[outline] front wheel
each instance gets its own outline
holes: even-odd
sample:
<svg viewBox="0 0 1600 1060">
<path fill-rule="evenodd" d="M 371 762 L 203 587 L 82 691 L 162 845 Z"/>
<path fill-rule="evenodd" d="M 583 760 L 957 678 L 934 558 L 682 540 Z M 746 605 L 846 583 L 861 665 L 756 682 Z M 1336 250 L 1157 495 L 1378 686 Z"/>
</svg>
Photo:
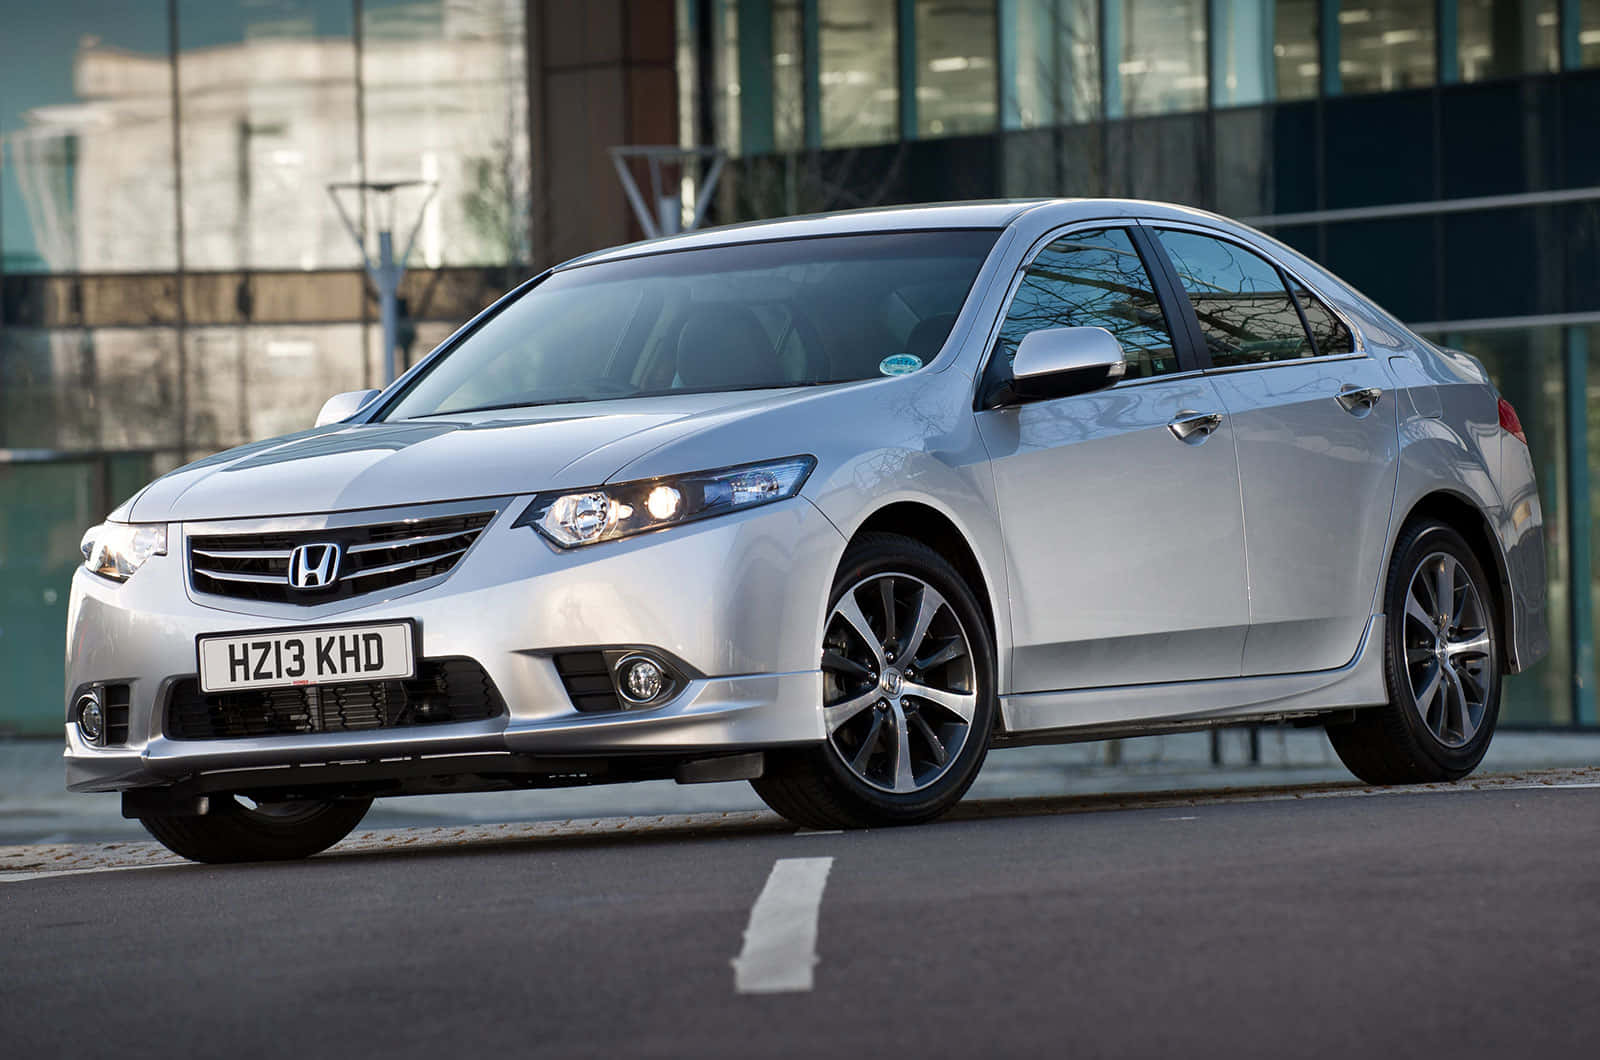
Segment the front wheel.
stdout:
<svg viewBox="0 0 1600 1060">
<path fill-rule="evenodd" d="M 975 778 L 986 754 L 996 709 L 993 641 L 972 591 L 945 558 L 921 543 L 894 535 L 868 534 L 849 547 L 835 581 L 821 651 L 826 742 L 816 749 L 770 756 L 767 775 L 751 784 L 769 807 L 795 823 L 814 828 L 866 827 L 918 823 L 942 815 L 959 801 Z"/>
<path fill-rule="evenodd" d="M 1354 721 L 1327 727 L 1330 742 L 1346 766 L 1362 780 L 1379 785 L 1451 781 L 1467 776 L 1481 761 L 1492 737 L 1498 715 L 1503 662 L 1497 632 L 1496 599 L 1480 563 L 1459 533 L 1442 523 L 1426 522 L 1409 528 L 1398 541 L 1390 567 L 1385 600 L 1385 672 L 1390 701 L 1385 707 L 1358 712 Z"/>
<path fill-rule="evenodd" d="M 172 852 L 193 861 L 212 863 L 302 859 L 317 854 L 343 839 L 360 823 L 372 803 L 371 799 L 316 800 L 310 799 L 255 803 L 249 807 L 231 795 L 211 796 L 210 812 L 199 816 L 153 816 L 140 819 L 147 831 Z"/>
</svg>

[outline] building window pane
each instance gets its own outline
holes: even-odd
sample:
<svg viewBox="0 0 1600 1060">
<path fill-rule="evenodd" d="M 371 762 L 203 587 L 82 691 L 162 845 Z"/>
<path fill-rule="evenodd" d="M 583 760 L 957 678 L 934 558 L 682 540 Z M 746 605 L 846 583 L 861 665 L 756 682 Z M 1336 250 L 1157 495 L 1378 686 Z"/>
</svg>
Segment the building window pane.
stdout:
<svg viewBox="0 0 1600 1060">
<path fill-rule="evenodd" d="M 1005 89 L 1012 94 L 1013 109 L 1021 129 L 1094 120 L 1099 114 L 1101 92 L 1099 0 L 1017 0 L 1013 45 L 1016 56 L 1015 84 Z"/>
<path fill-rule="evenodd" d="M 1579 17 L 1578 38 L 1582 66 L 1600 66 L 1600 0 L 1582 0 Z"/>
<path fill-rule="evenodd" d="M 1122 46 L 1118 67 L 1124 113 L 1130 115 L 1162 113 L 1204 108 L 1206 101 L 1206 0 L 1121 0 L 1123 21 Z"/>
<path fill-rule="evenodd" d="M 1458 0 L 1458 53 L 1460 76 L 1465 82 L 1559 70 L 1560 61 L 1558 30 L 1558 0 Z"/>
<path fill-rule="evenodd" d="M 800 149 L 804 144 L 805 105 L 803 15 L 801 0 L 776 0 L 773 9 L 773 111 L 775 145 L 780 152 Z"/>
<path fill-rule="evenodd" d="M 740 78 L 738 0 L 720 0 L 713 9 L 713 81 L 716 87 L 716 96 L 713 102 L 713 120 L 719 145 L 731 155 L 737 156 L 742 153 L 741 118 L 740 98 L 742 90 Z"/>
<path fill-rule="evenodd" d="M 176 268 L 176 216 L 169 29 L 165 4 L 129 5 L 121 0 L 91 0 L 71 5 L 33 5 L 0 35 L 0 265 L 9 272 L 147 271 Z"/>
<path fill-rule="evenodd" d="M 343 0 L 280 0 L 270 5 L 230 0 L 178 0 L 178 66 L 182 152 L 185 265 L 192 269 L 312 269 L 356 266 L 360 255 L 328 199 L 327 184 L 359 180 L 355 66 L 351 5 Z"/>
<path fill-rule="evenodd" d="M 525 0 L 366 0 L 362 3 L 364 131 L 368 180 L 421 180 L 437 185 L 437 192 L 423 216 L 412 264 L 428 266 L 513 263 L 529 260 L 529 137 L 525 54 Z M 395 229 L 414 221 L 422 192 L 396 198 Z"/>
<path fill-rule="evenodd" d="M 8 327 L 0 330 L 0 448 L 37 448 L 61 450 L 95 450 L 177 448 L 179 427 L 174 411 L 178 401 L 178 332 L 170 328 L 39 329 Z"/>
<path fill-rule="evenodd" d="M 996 127 L 996 14 L 993 6 L 980 4 L 958 5 L 942 0 L 917 0 L 915 12 L 917 71 L 916 86 L 919 134 L 927 136 L 954 135 L 988 132 Z"/>
<path fill-rule="evenodd" d="M 1435 36 L 1435 0 L 1343 0 L 1338 17 L 1340 28 L 1340 75 L 1343 92 L 1352 93 L 1386 91 L 1432 85 L 1436 77 Z"/>
<path fill-rule="evenodd" d="M 894 141 L 898 134 L 898 93 L 895 0 L 819 0 L 820 99 L 823 147 L 832 147 Z"/>
<path fill-rule="evenodd" d="M 1213 100 L 1219 106 L 1256 104 L 1269 101 L 1311 98 L 1317 94 L 1320 71 L 1318 22 L 1319 14 L 1317 0 L 1213 0 Z"/>
</svg>

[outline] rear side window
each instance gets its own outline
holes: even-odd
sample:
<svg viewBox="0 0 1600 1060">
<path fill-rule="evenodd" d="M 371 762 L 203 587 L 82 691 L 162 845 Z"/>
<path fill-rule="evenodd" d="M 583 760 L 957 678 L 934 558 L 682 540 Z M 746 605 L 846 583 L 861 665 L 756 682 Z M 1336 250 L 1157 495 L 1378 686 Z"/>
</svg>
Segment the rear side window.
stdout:
<svg viewBox="0 0 1600 1060">
<path fill-rule="evenodd" d="M 1128 364 L 1126 378 L 1147 377 L 1176 370 L 1171 333 L 1143 262 L 1125 229 L 1110 228 L 1072 233 L 1050 243 L 1027 268 L 1000 330 L 996 354 L 1010 364 L 1023 337 L 1036 330 L 1090 326 L 1106 328 L 1120 341 Z"/>
<path fill-rule="evenodd" d="M 1280 271 L 1266 259 L 1238 245 L 1187 231 L 1157 230 L 1157 238 L 1169 256 L 1196 315 L 1214 367 L 1227 367 L 1297 359 L 1313 355 L 1314 349 Z"/>
</svg>

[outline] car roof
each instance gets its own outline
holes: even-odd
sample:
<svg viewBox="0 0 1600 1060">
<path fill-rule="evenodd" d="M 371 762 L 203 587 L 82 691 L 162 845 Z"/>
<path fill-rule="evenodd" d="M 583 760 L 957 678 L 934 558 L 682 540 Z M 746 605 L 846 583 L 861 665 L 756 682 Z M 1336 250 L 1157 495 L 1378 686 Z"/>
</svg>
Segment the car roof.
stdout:
<svg viewBox="0 0 1600 1060">
<path fill-rule="evenodd" d="M 1069 198 L 996 200 L 876 207 L 756 221 L 710 228 L 607 248 L 571 259 L 555 267 L 559 270 L 594 263 L 697 248 L 832 235 L 947 229 L 1003 229 L 1034 212 L 1048 212 L 1056 223 L 1068 223 L 1078 218 L 1133 217 L 1177 219 L 1205 219 L 1239 229 L 1237 222 L 1193 208 L 1166 203 L 1126 199 Z"/>
</svg>

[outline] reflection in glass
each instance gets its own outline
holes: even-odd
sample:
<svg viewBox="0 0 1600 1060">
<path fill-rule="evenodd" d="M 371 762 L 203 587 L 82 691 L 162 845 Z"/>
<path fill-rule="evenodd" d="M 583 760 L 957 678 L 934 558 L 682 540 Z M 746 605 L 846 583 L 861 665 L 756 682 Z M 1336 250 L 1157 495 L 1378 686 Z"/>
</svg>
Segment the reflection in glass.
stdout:
<svg viewBox="0 0 1600 1060">
<path fill-rule="evenodd" d="M 1076 232 L 1053 242 L 1034 259 L 1017 290 L 998 335 L 996 356 L 1012 359 L 1023 338 L 1032 331 L 1068 327 L 1103 327 L 1121 342 L 1127 363 L 1126 378 L 1141 378 L 1176 370 L 1170 331 L 1142 261 L 1124 229 Z"/>
<path fill-rule="evenodd" d="M 1213 102 L 1220 107 L 1309 98 L 1317 95 L 1320 72 L 1318 20 L 1320 16 L 1317 0 L 1213 0 Z"/>
<path fill-rule="evenodd" d="M 8 27 L 0 33 L 0 255 L 0 267 L 9 272 L 156 271 L 176 268 L 176 214 L 168 24 L 165 4 L 128 4 L 122 0 L 86 0 L 75 4 L 32 4 L 7 16 Z"/>
<path fill-rule="evenodd" d="M 1432 85 L 1436 77 L 1435 37 L 1435 0 L 1343 0 L 1338 17 L 1340 32 L 1340 75 L 1343 92 L 1351 93 L 1387 91 Z"/>
<path fill-rule="evenodd" d="M 277 0 L 269 5 L 236 0 L 177 0 L 185 265 L 191 269 L 316 269 L 359 265 L 359 252 L 328 200 L 327 184 L 359 180 L 355 66 L 351 5 L 345 0 Z"/>
<path fill-rule="evenodd" d="M 1560 61 L 1558 30 L 1558 0 L 1458 0 L 1458 55 L 1461 80 L 1472 81 L 1559 70 Z"/>
<path fill-rule="evenodd" d="M 1100 102 L 1099 0 L 1017 0 L 1013 46 L 1017 59 L 1014 85 L 1005 89 L 1013 93 L 1012 105 L 1021 129 L 1093 120 L 1098 117 Z"/>
<path fill-rule="evenodd" d="M 1582 0 L 1579 14 L 1578 39 L 1581 65 L 1586 66 L 1600 66 L 1600 0 Z"/>
<path fill-rule="evenodd" d="M 323 402 L 334 394 L 363 387 L 362 325 L 353 323 L 336 325 L 191 328 L 185 333 L 190 447 L 196 452 L 210 452 L 311 427 Z"/>
<path fill-rule="evenodd" d="M 0 448 L 36 448 L 66 450 L 175 448 L 178 442 L 177 331 L 168 328 L 29 329 L 14 327 L 0 328 Z"/>
<path fill-rule="evenodd" d="M 1159 230 L 1158 238 L 1170 257 L 1196 315 L 1214 366 L 1222 367 L 1290 360 L 1309 356 L 1314 352 L 1293 302 L 1277 268 L 1259 256 L 1235 244 L 1188 232 Z"/>
<path fill-rule="evenodd" d="M 803 15 L 801 0 L 775 0 L 772 13 L 773 101 L 775 146 L 780 151 L 797 150 L 804 146 L 805 118 Z"/>
<path fill-rule="evenodd" d="M 994 6 L 978 4 L 960 5 L 941 0 L 916 0 L 915 13 L 917 69 L 916 88 L 919 133 L 928 136 L 969 134 L 990 131 L 996 126 L 996 18 Z"/>
<path fill-rule="evenodd" d="M 423 217 L 413 263 L 420 266 L 500 264 L 527 260 L 529 254 L 530 140 L 528 124 L 525 48 L 525 0 L 365 0 L 361 6 L 363 43 L 361 60 L 367 180 L 419 179 L 437 183 L 438 191 Z M 401 199 L 396 208 L 414 217 L 418 201 Z"/>
<path fill-rule="evenodd" d="M 1551 640 L 1551 655 L 1521 675 L 1507 676 L 1502 689 L 1501 722 L 1565 723 L 1571 720 L 1568 556 L 1564 386 L 1562 381 L 1561 328 L 1550 327 L 1457 333 L 1445 336 L 1442 344 L 1471 353 L 1485 364 L 1494 383 L 1516 409 L 1529 443 L 1538 484 L 1545 536 L 1548 589 L 1546 614 Z"/>
<path fill-rule="evenodd" d="M 1353 353 L 1355 349 L 1353 337 L 1347 325 L 1319 299 L 1291 278 L 1293 293 L 1305 318 L 1315 345 L 1315 353 L 1320 356 L 1334 356 Z"/>
<path fill-rule="evenodd" d="M 740 81 L 738 0 L 717 0 L 712 10 L 713 65 L 716 94 L 713 104 L 713 119 L 719 144 L 733 156 L 740 155 L 742 147 L 740 101 L 742 86 Z"/>
<path fill-rule="evenodd" d="M 898 135 L 898 104 L 895 0 L 819 0 L 820 100 L 823 147 L 892 142 Z"/>
<path fill-rule="evenodd" d="M 1122 48 L 1118 63 L 1123 109 L 1126 115 L 1153 114 L 1204 108 L 1206 100 L 1206 0 L 1122 0 Z"/>
</svg>

